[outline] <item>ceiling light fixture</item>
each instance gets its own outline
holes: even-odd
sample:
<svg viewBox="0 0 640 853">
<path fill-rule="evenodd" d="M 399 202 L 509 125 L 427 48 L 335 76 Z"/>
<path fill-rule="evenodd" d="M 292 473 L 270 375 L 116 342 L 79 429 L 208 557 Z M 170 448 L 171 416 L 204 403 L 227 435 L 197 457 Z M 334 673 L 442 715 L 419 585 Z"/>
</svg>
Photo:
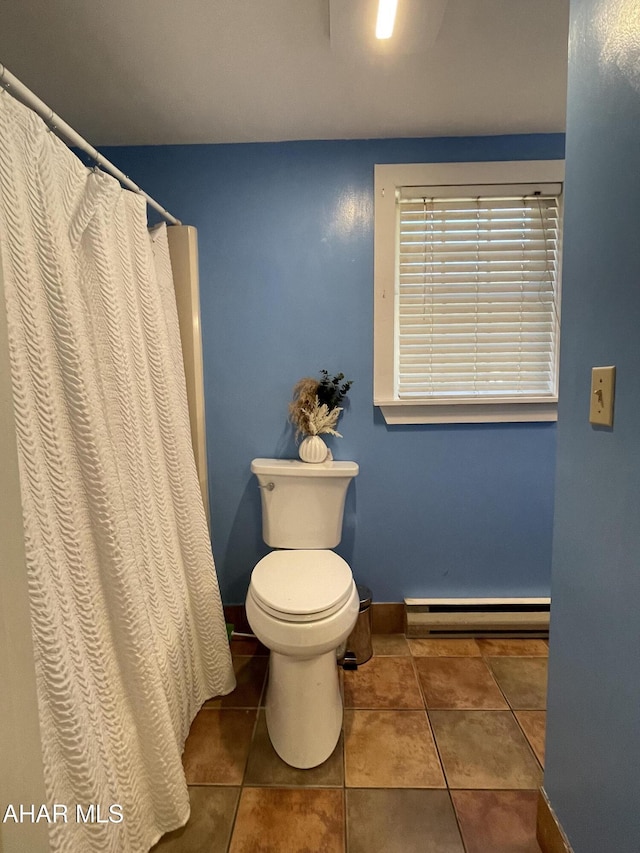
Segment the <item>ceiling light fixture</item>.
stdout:
<svg viewBox="0 0 640 853">
<path fill-rule="evenodd" d="M 398 0 L 379 0 L 376 28 L 376 38 L 383 40 L 388 39 L 392 36 L 394 27 Z"/>
</svg>

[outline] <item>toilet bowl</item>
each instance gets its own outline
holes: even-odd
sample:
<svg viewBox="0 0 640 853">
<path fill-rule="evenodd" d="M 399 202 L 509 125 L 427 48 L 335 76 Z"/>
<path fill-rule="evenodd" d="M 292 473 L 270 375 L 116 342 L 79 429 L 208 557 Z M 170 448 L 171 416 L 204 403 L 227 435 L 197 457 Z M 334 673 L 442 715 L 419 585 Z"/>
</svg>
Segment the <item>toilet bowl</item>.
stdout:
<svg viewBox="0 0 640 853">
<path fill-rule="evenodd" d="M 303 463 L 293 460 L 256 459 L 252 463 L 252 471 L 258 478 L 262 496 L 263 538 L 267 544 L 277 549 L 260 560 L 253 570 L 246 601 L 246 614 L 253 632 L 270 651 L 266 706 L 267 729 L 274 749 L 285 762 L 297 768 L 310 768 L 322 763 L 332 754 L 340 735 L 343 711 L 335 652 L 352 631 L 359 613 L 359 598 L 349 565 L 331 549 L 340 541 L 346 492 L 350 481 L 359 471 L 354 462 Z"/>
<path fill-rule="evenodd" d="M 255 635 L 271 650 L 266 702 L 266 722 L 272 744 L 282 760 L 295 767 L 310 768 L 320 764 L 332 754 L 340 735 L 343 712 L 336 661 L 336 650 L 354 628 L 359 609 L 359 598 L 348 564 L 332 551 L 293 550 L 272 552 L 257 564 L 253 573 L 246 604 L 247 617 Z"/>
</svg>

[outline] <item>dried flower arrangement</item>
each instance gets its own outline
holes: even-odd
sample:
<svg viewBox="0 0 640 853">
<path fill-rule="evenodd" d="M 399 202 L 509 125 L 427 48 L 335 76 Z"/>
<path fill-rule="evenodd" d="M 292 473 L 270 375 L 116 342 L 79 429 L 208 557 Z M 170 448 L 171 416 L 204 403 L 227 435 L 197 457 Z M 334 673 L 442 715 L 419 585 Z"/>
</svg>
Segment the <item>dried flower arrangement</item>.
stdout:
<svg viewBox="0 0 640 853">
<path fill-rule="evenodd" d="M 342 409 L 341 405 L 353 383 L 350 379 L 346 381 L 343 373 L 339 373 L 331 378 L 327 370 L 321 370 L 322 379 L 318 380 L 308 377 L 301 379 L 294 387 L 292 400 L 289 406 L 289 419 L 296 428 L 296 439 L 301 435 L 313 436 L 325 433 L 340 437 L 340 433 L 335 430 Z"/>
</svg>

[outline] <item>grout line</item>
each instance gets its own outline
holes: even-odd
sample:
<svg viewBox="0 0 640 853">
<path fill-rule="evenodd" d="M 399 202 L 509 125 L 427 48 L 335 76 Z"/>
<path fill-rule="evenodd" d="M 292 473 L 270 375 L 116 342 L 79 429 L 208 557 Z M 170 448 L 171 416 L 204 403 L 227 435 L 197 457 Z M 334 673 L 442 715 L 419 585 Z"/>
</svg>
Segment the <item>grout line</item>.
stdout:
<svg viewBox="0 0 640 853">
<path fill-rule="evenodd" d="M 528 735 L 518 719 L 516 711 L 512 711 L 515 721 L 523 735 L 526 743 L 543 773 L 545 769 L 530 741 Z M 517 709 L 518 711 L 527 710 L 538 710 L 542 711 L 543 709 Z M 546 740 L 546 724 L 545 726 L 545 742 Z M 546 713 L 546 708 L 543 712 Z"/>
<path fill-rule="evenodd" d="M 236 826 L 236 823 L 243 791 L 243 786 L 241 785 L 238 790 L 238 796 L 231 823 L 230 828 L 229 837 L 226 850 L 229 853 Z"/>
<path fill-rule="evenodd" d="M 457 812 L 450 788 L 447 787 L 447 792 L 451 805 L 461 841 L 462 845 L 464 849 L 465 853 L 469 853 L 469 849 L 466 844 L 465 837 L 462 830 L 462 826 Z"/>
<path fill-rule="evenodd" d="M 262 688 L 258 702 L 258 706 L 254 709 L 256 714 L 252 734 L 249 743 L 249 747 L 243 771 L 241 786 L 244 788 L 246 774 L 252 747 L 254 743 L 255 737 L 257 730 L 261 709 L 260 701 L 264 692 L 267 675 L 267 671 L 265 671 Z"/>
<path fill-rule="evenodd" d="M 443 761 L 433 726 L 430 719 L 426 693 L 423 688 L 419 675 L 414 655 L 411 651 L 411 658 L 414 675 L 417 681 L 423 700 L 425 714 L 436 752 L 445 785 L 445 789 L 449 792 L 449 787 L 448 780 Z"/>
<path fill-rule="evenodd" d="M 341 679 L 339 679 L 340 687 L 342 695 L 343 710 L 342 723 L 342 760 L 343 780 L 342 785 L 344 800 L 345 840 L 345 851 L 348 850 L 347 824 L 346 801 L 346 797 L 347 783 L 346 779 L 347 773 L 346 763 L 347 743 L 347 736 L 345 723 L 346 711 L 344 700 L 344 671 Z"/>
<path fill-rule="evenodd" d="M 423 687 L 417 667 L 417 665 L 413 654 L 410 655 L 411 660 L 412 668 L 422 699 L 425 712 L 428 710 L 427 703 L 427 699 L 426 692 Z"/>
<path fill-rule="evenodd" d="M 253 729 L 248 748 L 243 770 L 241 782 L 239 788 L 239 793 L 231 825 L 231 830 L 227 847 L 227 853 L 229 852 L 235 830 L 240 804 L 245 786 L 245 779 L 252 747 L 255 739 L 261 708 L 260 702 L 264 693 L 268 672 L 268 664 L 267 664 L 258 701 L 258 705 L 255 709 L 255 717 Z M 258 657 L 257 655 L 246 657 Z"/>
<path fill-rule="evenodd" d="M 261 689 L 258 701 L 258 709 L 263 708 L 262 702 L 263 696 L 266 702 L 266 695 L 267 682 L 269 675 L 269 666 L 270 656 L 267 659 L 267 665 L 265 668 L 265 672 Z"/>
<path fill-rule="evenodd" d="M 463 849 L 468 853 L 468 849 L 465 842 L 457 812 L 452 797 L 444 764 L 434 729 L 429 716 L 429 709 L 427 703 L 427 697 L 420 678 L 414 654 L 409 645 L 411 659 L 414 672 L 423 700 L 427 721 L 431 734 L 438 759 L 440 763 L 441 770 L 445 785 L 445 789 L 451 806 Z"/>
<path fill-rule="evenodd" d="M 436 752 L 440 765 L 445 785 L 446 791 L 450 790 L 447 773 L 446 772 L 444 763 L 433 725 L 430 718 L 428 709 L 425 708 L 425 712 Z"/>
<path fill-rule="evenodd" d="M 507 705 L 508 710 L 513 711 L 511 704 L 506 694 L 497 679 L 491 666 L 488 662 L 488 659 L 483 656 L 482 659 L 488 671 L 491 678 L 498 688 L 505 701 Z"/>
<path fill-rule="evenodd" d="M 345 853 L 349 853 L 349 839 L 348 826 L 347 803 L 347 792 L 346 787 L 343 786 L 342 792 L 343 812 L 343 837 L 344 847 Z"/>
</svg>

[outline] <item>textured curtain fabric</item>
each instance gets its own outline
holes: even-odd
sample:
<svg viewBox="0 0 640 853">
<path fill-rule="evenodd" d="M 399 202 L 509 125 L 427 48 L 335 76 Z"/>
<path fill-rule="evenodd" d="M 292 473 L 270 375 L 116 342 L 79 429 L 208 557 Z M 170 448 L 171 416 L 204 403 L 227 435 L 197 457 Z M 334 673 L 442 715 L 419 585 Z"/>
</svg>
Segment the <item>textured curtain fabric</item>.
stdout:
<svg viewBox="0 0 640 853">
<path fill-rule="evenodd" d="M 29 111 L 6 94 L 0 96 L 0 247 L 5 283 L 39 709 L 48 804 L 66 804 L 68 820 L 49 825 L 53 851 L 135 853 L 148 850 L 163 833 L 186 822 L 190 804 L 180 758 L 192 718 L 207 697 L 228 693 L 235 684 L 207 528 L 192 451 L 177 319 L 165 228 L 147 232 L 145 202 L 99 171 L 90 171 Z M 90 805 L 99 806 L 101 822 L 81 819 Z"/>
</svg>

